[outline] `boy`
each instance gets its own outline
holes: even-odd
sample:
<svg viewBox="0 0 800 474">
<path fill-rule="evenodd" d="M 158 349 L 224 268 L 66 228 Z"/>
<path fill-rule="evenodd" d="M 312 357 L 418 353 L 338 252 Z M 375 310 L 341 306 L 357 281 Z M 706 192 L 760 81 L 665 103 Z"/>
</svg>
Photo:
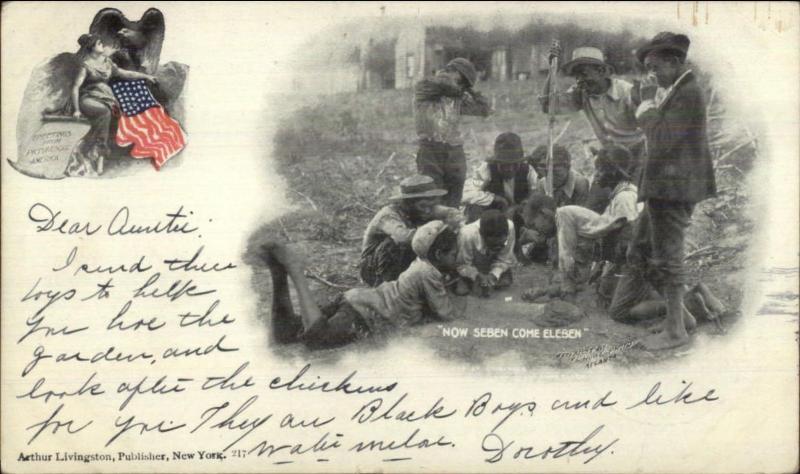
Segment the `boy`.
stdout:
<svg viewBox="0 0 800 474">
<path fill-rule="evenodd" d="M 465 212 L 467 223 L 473 222 L 479 218 L 482 212 L 489 209 L 497 209 L 503 211 L 508 211 L 507 215 L 516 223 L 521 222 L 521 205 L 537 187 L 538 175 L 530 165 L 526 163 L 521 138 L 515 133 L 508 132 L 500 134 L 496 137 L 493 156 L 488 158 L 477 168 L 474 178 L 467 183 L 462 202 L 466 205 Z M 514 219 L 519 214 L 519 220 Z"/>
<path fill-rule="evenodd" d="M 483 213 L 479 220 L 463 227 L 458 236 L 458 247 L 457 270 L 461 278 L 456 285 L 455 293 L 459 295 L 465 295 L 472 292 L 478 296 L 486 297 L 491 289 L 499 289 L 509 287 L 513 281 L 511 267 L 517 263 L 514 254 L 515 239 L 514 224 L 501 212 L 497 210 L 488 210 Z"/>
<path fill-rule="evenodd" d="M 460 117 L 464 115 L 489 116 L 490 106 L 484 97 L 473 89 L 477 79 L 477 72 L 471 62 L 463 58 L 455 58 L 433 77 L 420 81 L 415 87 L 415 117 L 419 146 L 416 160 L 418 172 L 432 177 L 438 185 L 445 189 L 446 194 L 442 200 L 445 205 L 452 207 L 458 207 L 461 201 L 466 174 L 466 161 L 459 129 Z"/>
<path fill-rule="evenodd" d="M 350 289 L 323 311 L 317 306 L 310 292 L 304 272 L 302 257 L 285 244 L 269 243 L 263 246 L 263 257 L 271 272 L 273 284 L 273 301 L 271 315 L 272 334 L 278 344 L 302 342 L 310 349 L 321 349 L 339 347 L 353 342 L 370 334 L 382 332 L 395 327 L 419 324 L 430 318 L 450 321 L 459 314 L 445 287 L 443 273 L 454 270 L 457 250 L 455 233 L 440 221 L 432 221 L 418 228 L 412 240 L 412 248 L 418 257 L 397 281 L 387 282 L 376 288 Z M 287 274 L 294 284 L 300 307 L 300 316 L 294 313 L 290 297 Z"/>
<path fill-rule="evenodd" d="M 614 76 L 614 68 L 607 62 L 604 54 L 598 47 L 576 47 L 572 53 L 572 60 L 564 63 L 561 69 L 567 75 L 576 78 L 576 84 L 556 96 L 556 113 L 582 111 L 593 130 L 595 136 L 602 146 L 612 145 L 623 146 L 631 152 L 632 162 L 628 171 L 631 176 L 636 176 L 636 172 L 643 158 L 645 137 L 636 120 L 635 112 L 640 100 L 640 86 L 638 82 L 631 83 Z M 609 201 L 607 190 L 594 184 L 584 205 L 597 212 L 602 212 Z M 550 82 L 546 81 L 540 100 L 543 112 L 548 113 Z M 554 43 L 549 54 L 550 58 L 561 56 L 562 51 L 558 44 Z"/>
<path fill-rule="evenodd" d="M 367 226 L 362 243 L 362 252 L 360 264 L 360 274 L 365 284 L 373 287 L 387 281 L 394 281 L 405 271 L 416 257 L 411 247 L 411 242 L 417 227 L 435 219 L 444 220 L 455 230 L 459 229 L 463 217 L 458 210 L 439 205 L 439 198 L 447 192 L 436 185 L 430 176 L 417 175 L 404 179 L 400 185 L 400 193 L 390 198 L 392 203 L 379 210 Z"/>
<path fill-rule="evenodd" d="M 645 207 L 634 229 L 633 240 L 628 252 L 629 270 L 616 289 L 612 308 L 625 301 L 630 301 L 637 292 L 636 287 L 648 281 L 663 295 L 666 302 L 667 314 L 663 331 L 642 341 L 647 349 L 658 350 L 680 346 L 690 342 L 686 327 L 692 324 L 683 311 L 686 277 L 683 265 L 684 233 L 689 224 L 695 204 L 716 194 L 716 184 L 706 130 L 706 109 L 702 91 L 693 73 L 685 64 L 690 42 L 686 35 L 663 32 L 657 35 L 645 46 L 637 51 L 637 58 L 658 84 L 659 90 L 653 98 L 645 97 L 635 115 L 647 138 L 647 152 L 639 179 L 639 200 L 644 202 Z"/>
<path fill-rule="evenodd" d="M 559 270 L 561 277 L 561 293 L 565 295 L 574 294 L 577 290 L 577 285 L 586 279 L 586 271 L 594 258 L 595 244 L 604 239 L 606 247 L 617 248 L 616 244 L 607 241 L 619 239 L 617 231 L 636 219 L 639 213 L 637 206 L 637 189 L 631 182 L 631 178 L 628 173 L 631 156 L 629 151 L 622 146 L 610 145 L 599 150 L 595 164 L 597 182 L 605 188 L 612 189 L 611 200 L 602 214 L 598 214 L 586 208 L 578 206 L 566 206 L 558 208 L 556 212 L 556 222 L 558 238 Z M 606 255 L 611 260 L 616 260 L 615 255 Z M 606 276 L 613 270 L 609 267 L 605 272 Z"/>
<path fill-rule="evenodd" d="M 590 183 L 588 179 L 571 168 L 571 156 L 567 149 L 560 145 L 553 145 L 553 191 L 552 195 L 558 207 L 569 205 L 584 205 L 590 189 Z M 546 163 L 547 145 L 540 145 L 532 153 L 531 160 L 535 163 Z M 539 176 L 538 190 L 545 192 L 546 186 L 546 170 L 544 175 Z"/>
</svg>

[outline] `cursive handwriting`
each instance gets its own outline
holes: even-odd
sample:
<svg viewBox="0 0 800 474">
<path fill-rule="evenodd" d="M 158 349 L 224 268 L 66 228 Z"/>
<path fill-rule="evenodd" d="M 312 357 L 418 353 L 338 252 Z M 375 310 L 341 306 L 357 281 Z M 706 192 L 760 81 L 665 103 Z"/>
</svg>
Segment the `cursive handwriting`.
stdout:
<svg viewBox="0 0 800 474">
<path fill-rule="evenodd" d="M 100 273 L 112 274 L 117 273 L 142 273 L 151 270 L 152 266 L 147 264 L 143 254 L 133 263 L 128 265 L 124 264 L 108 265 L 91 265 L 84 263 L 77 266 L 73 273 L 73 276 L 83 273 L 89 274 Z M 72 248 L 62 266 L 52 268 L 52 272 L 59 272 L 71 267 L 75 260 L 78 250 L 78 246 Z"/>
<path fill-rule="evenodd" d="M 333 387 L 331 382 L 327 381 L 319 382 L 315 381 L 302 383 L 300 381 L 312 365 L 307 363 L 289 382 L 282 382 L 281 377 L 275 377 L 269 384 L 269 388 L 275 390 L 280 389 L 284 389 L 288 391 L 296 390 L 305 391 L 319 391 L 324 393 L 339 392 L 349 395 L 356 394 L 390 392 L 396 388 L 399 383 L 393 382 L 384 386 L 371 386 L 351 385 L 351 381 L 356 376 L 357 371 L 352 372 L 337 384 Z M 319 380 L 319 376 L 315 377 Z"/>
<path fill-rule="evenodd" d="M 385 420 L 393 420 L 409 422 L 416 422 L 422 420 L 448 418 L 456 413 L 455 409 L 445 412 L 445 408 L 442 404 L 444 399 L 441 396 L 428 410 L 423 413 L 417 414 L 415 410 L 398 410 L 398 406 L 402 404 L 408 395 L 408 393 L 403 393 L 393 404 L 381 411 L 384 402 L 384 398 L 377 398 L 372 400 L 361 406 L 351 418 L 360 424 Z"/>
<path fill-rule="evenodd" d="M 70 420 L 62 421 L 56 420 L 56 417 L 64 407 L 63 403 L 58 406 L 48 418 L 40 422 L 34 424 L 26 428 L 26 431 L 36 429 L 35 433 L 32 436 L 27 443 L 29 445 L 40 436 L 39 435 L 49 428 L 51 428 L 54 435 L 58 433 L 63 428 L 67 434 L 71 435 L 81 431 L 93 423 L 93 419 L 80 426 L 74 426 L 75 420 Z"/>
<path fill-rule="evenodd" d="M 258 400 L 258 396 L 254 395 L 249 398 L 241 405 L 230 414 L 224 417 L 209 427 L 211 429 L 222 429 L 234 431 L 244 431 L 240 436 L 226 446 L 222 451 L 224 452 L 237 444 L 246 437 L 269 420 L 273 416 L 270 414 L 248 418 L 242 416 L 246 410 Z M 195 432 L 213 419 L 216 420 L 218 414 L 222 411 L 230 406 L 230 402 L 226 401 L 218 406 L 213 406 L 204 411 L 201 416 L 202 421 L 189 432 Z"/>
<path fill-rule="evenodd" d="M 670 397 L 661 393 L 661 382 L 655 383 L 648 393 L 645 398 L 626 408 L 631 409 L 641 406 L 659 406 L 671 404 L 692 404 L 700 402 L 711 402 L 719 400 L 719 397 L 715 395 L 715 389 L 708 390 L 705 395 L 699 396 L 695 395 L 689 390 L 692 386 L 692 382 L 687 383 L 682 380 L 682 388 L 678 393 Z"/>
<path fill-rule="evenodd" d="M 55 232 L 64 235 L 82 234 L 88 236 L 92 236 L 101 230 L 102 226 L 98 225 L 94 225 L 89 222 L 84 223 L 76 222 L 70 223 L 69 219 L 61 218 L 61 211 L 53 211 L 47 205 L 37 202 L 30 207 L 28 213 L 28 219 L 37 224 L 36 229 L 37 232 Z"/>
<path fill-rule="evenodd" d="M 150 360 L 154 363 L 154 358 L 153 354 L 147 352 L 131 353 L 125 353 L 111 346 L 90 356 L 84 354 L 79 351 L 70 353 L 48 354 L 43 346 L 39 345 L 34 349 L 33 358 L 24 368 L 22 374 L 23 377 L 30 373 L 38 364 L 41 360 L 54 359 L 57 363 L 73 361 L 78 362 L 87 362 L 92 364 L 100 362 L 133 362 L 139 360 Z"/>
<path fill-rule="evenodd" d="M 600 434 L 605 425 L 600 425 L 580 441 L 561 441 L 556 445 L 548 446 L 542 450 L 538 451 L 532 446 L 524 446 L 518 447 L 514 450 L 509 450 L 513 446 L 518 446 L 515 441 L 506 441 L 498 434 L 493 432 L 486 435 L 483 439 L 481 446 L 482 451 L 493 454 L 483 460 L 488 463 L 496 463 L 504 459 L 507 453 L 514 460 L 527 460 L 538 459 L 545 460 L 549 456 L 555 459 L 565 457 L 570 458 L 578 456 L 590 456 L 582 462 L 588 464 L 612 447 L 620 438 L 616 438 L 607 444 L 599 443 L 594 445 L 590 444 L 594 437 Z"/>
<path fill-rule="evenodd" d="M 401 442 L 394 440 L 379 440 L 361 441 L 354 444 L 349 451 L 361 452 L 364 451 L 380 451 L 409 449 L 419 449 L 439 447 L 455 447 L 455 444 L 442 435 L 435 440 L 431 438 L 416 438 L 421 429 L 417 428 L 406 438 Z"/>
<path fill-rule="evenodd" d="M 105 447 L 109 446 L 124 434 L 130 431 L 138 429 L 138 434 L 141 436 L 147 433 L 154 432 L 157 434 L 168 433 L 186 427 L 185 423 L 176 424 L 172 421 L 161 420 L 155 423 L 151 424 L 144 422 L 135 422 L 135 414 L 123 421 L 119 416 L 115 422 L 115 427 L 120 429 L 106 442 Z"/>
<path fill-rule="evenodd" d="M 108 236 L 122 236 L 146 234 L 190 234 L 196 232 L 199 228 L 195 226 L 189 221 L 192 211 L 186 212 L 183 206 L 179 206 L 178 210 L 165 213 L 167 220 L 146 224 L 133 222 L 130 215 L 130 209 L 126 206 L 122 206 L 114 215 L 105 227 Z M 92 236 L 98 233 L 105 226 L 87 221 L 83 223 L 62 217 L 62 211 L 52 209 L 44 203 L 36 202 L 28 209 L 28 219 L 35 224 L 36 232 L 52 232 L 63 235 L 77 235 Z"/>
<path fill-rule="evenodd" d="M 44 403 L 48 403 L 51 397 L 61 399 L 68 397 L 73 397 L 88 394 L 92 396 L 104 395 L 105 391 L 101 388 L 101 384 L 96 382 L 92 383 L 98 372 L 94 372 L 89 376 L 77 390 L 71 391 L 50 389 L 46 391 L 40 391 L 47 381 L 45 377 L 39 378 L 34 384 L 32 388 L 25 393 L 17 396 L 16 398 L 21 399 L 27 398 L 33 400 L 43 398 Z"/>
<path fill-rule="evenodd" d="M 201 245 L 190 259 L 185 259 L 174 258 L 170 259 L 165 259 L 163 262 L 168 265 L 169 271 L 190 271 L 206 273 L 209 272 L 219 272 L 237 268 L 234 264 L 229 262 L 226 264 L 215 263 L 211 264 L 203 263 L 198 264 L 197 261 L 199 258 L 205 247 Z"/>
<path fill-rule="evenodd" d="M 130 215 L 130 211 L 127 206 L 123 206 L 114 216 L 109 223 L 107 227 L 107 232 L 109 236 L 126 235 L 151 234 L 169 234 L 173 233 L 186 234 L 192 233 L 198 230 L 198 227 L 192 227 L 190 223 L 186 220 L 192 212 L 185 214 L 181 205 L 177 211 L 165 214 L 169 219 L 165 222 L 159 221 L 155 223 L 146 225 L 129 223 Z"/>
</svg>

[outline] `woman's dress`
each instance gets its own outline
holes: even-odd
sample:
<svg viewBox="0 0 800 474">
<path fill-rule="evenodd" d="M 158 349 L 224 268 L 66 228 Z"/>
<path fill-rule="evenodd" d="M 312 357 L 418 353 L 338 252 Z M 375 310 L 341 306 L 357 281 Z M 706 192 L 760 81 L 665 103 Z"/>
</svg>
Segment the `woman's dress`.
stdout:
<svg viewBox="0 0 800 474">
<path fill-rule="evenodd" d="M 107 57 L 100 61 L 83 61 L 82 66 L 86 71 L 86 77 L 79 90 L 79 105 L 81 113 L 90 121 L 90 128 L 86 135 L 74 146 L 65 171 L 66 176 L 97 176 L 102 173 L 103 160 L 110 155 L 110 140 L 112 121 L 112 115 L 117 109 L 117 102 L 108 82 L 114 73 L 116 67 Z"/>
</svg>

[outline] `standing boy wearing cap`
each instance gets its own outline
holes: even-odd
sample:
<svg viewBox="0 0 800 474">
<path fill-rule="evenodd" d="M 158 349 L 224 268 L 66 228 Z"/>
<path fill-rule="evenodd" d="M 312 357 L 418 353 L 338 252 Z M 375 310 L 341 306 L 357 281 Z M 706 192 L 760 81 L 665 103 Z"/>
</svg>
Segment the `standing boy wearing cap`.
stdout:
<svg viewBox="0 0 800 474">
<path fill-rule="evenodd" d="M 479 296 L 488 296 L 489 290 L 509 287 L 513 281 L 511 269 L 517 262 L 514 254 L 515 240 L 514 224 L 499 210 L 487 210 L 481 216 L 479 220 L 463 227 L 458 235 L 458 247 L 457 270 L 462 279 L 456 285 L 456 294 L 463 295 L 473 292 Z"/>
<path fill-rule="evenodd" d="M 477 79 L 477 73 L 473 64 L 464 58 L 455 58 L 433 77 L 421 80 L 415 87 L 415 116 L 419 147 L 416 159 L 418 172 L 432 177 L 446 192 L 442 202 L 449 207 L 458 207 L 461 201 L 466 174 L 466 160 L 459 128 L 461 115 L 473 115 L 485 117 L 490 113 L 490 107 L 484 96 L 472 89 Z"/>
<path fill-rule="evenodd" d="M 360 266 L 360 273 L 363 281 L 369 286 L 377 286 L 384 282 L 396 280 L 402 272 L 406 270 L 416 257 L 411 247 L 412 239 L 418 227 L 434 219 L 444 220 L 454 231 L 460 227 L 463 217 L 457 210 L 440 205 L 438 200 L 447 192 L 437 186 L 431 177 L 423 175 L 416 175 L 401 181 L 399 194 L 390 198 L 393 202 L 379 210 L 367 226 L 363 239 Z"/>
<path fill-rule="evenodd" d="M 643 281 L 649 281 L 666 300 L 667 312 L 664 330 L 644 340 L 644 346 L 654 350 L 670 348 L 688 343 L 687 327 L 692 324 L 691 318 L 683 311 L 686 277 L 683 263 L 685 230 L 689 225 L 695 204 L 716 194 L 715 176 L 706 133 L 706 108 L 701 89 L 693 73 L 685 64 L 690 41 L 685 35 L 664 32 L 658 34 L 645 46 L 637 51 L 637 58 L 645 67 L 649 75 L 658 81 L 659 93 L 642 101 L 637 111 L 637 117 L 647 137 L 647 153 L 639 179 L 639 201 L 643 201 L 645 206 L 634 230 L 633 240 L 628 252 L 629 270 L 620 282 L 615 293 L 611 308 L 617 308 L 622 302 L 630 301 Z"/>
<path fill-rule="evenodd" d="M 615 145 L 627 147 L 633 156 L 631 175 L 635 174 L 644 153 L 644 135 L 634 115 L 639 101 L 639 86 L 613 76 L 614 68 L 605 61 L 605 57 L 600 49 L 593 47 L 579 47 L 573 51 L 572 60 L 564 64 L 561 69 L 567 75 L 576 78 L 576 84 L 556 96 L 556 113 L 582 111 L 590 124 L 596 137 L 602 145 Z M 595 184 L 586 206 L 597 212 L 602 212 L 608 202 L 608 191 Z M 550 81 L 546 81 L 542 94 L 539 99 L 546 114 L 549 108 Z M 560 46 L 554 44 L 550 51 L 550 57 L 558 57 L 562 54 Z"/>
<path fill-rule="evenodd" d="M 463 301 L 456 307 L 445 287 L 444 274 L 454 269 L 457 250 L 455 233 L 440 221 L 432 221 L 419 228 L 413 237 L 412 246 L 417 258 L 398 280 L 384 283 L 376 288 L 361 288 L 348 290 L 327 307 L 320 310 L 311 294 L 305 274 L 302 256 L 285 244 L 271 242 L 263 246 L 263 257 L 272 275 L 273 297 L 271 316 L 272 337 L 279 344 L 302 342 L 311 349 L 333 348 L 351 343 L 369 334 L 383 333 L 394 328 L 424 323 L 427 319 L 451 320 L 463 312 Z M 300 315 L 295 314 L 289 293 L 288 278 L 294 283 L 300 307 Z"/>
</svg>

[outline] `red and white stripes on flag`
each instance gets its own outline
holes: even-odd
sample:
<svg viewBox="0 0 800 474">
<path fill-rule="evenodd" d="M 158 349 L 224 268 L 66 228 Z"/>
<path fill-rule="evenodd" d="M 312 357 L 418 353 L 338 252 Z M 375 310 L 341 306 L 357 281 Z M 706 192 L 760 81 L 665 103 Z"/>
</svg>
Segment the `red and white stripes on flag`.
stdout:
<svg viewBox="0 0 800 474">
<path fill-rule="evenodd" d="M 178 122 L 167 115 L 163 108 L 159 105 L 132 116 L 120 115 L 116 139 L 116 143 L 121 146 L 134 145 L 129 154 L 135 158 L 152 158 L 156 170 L 160 169 L 164 163 L 182 150 L 186 143 L 185 136 Z"/>
</svg>

